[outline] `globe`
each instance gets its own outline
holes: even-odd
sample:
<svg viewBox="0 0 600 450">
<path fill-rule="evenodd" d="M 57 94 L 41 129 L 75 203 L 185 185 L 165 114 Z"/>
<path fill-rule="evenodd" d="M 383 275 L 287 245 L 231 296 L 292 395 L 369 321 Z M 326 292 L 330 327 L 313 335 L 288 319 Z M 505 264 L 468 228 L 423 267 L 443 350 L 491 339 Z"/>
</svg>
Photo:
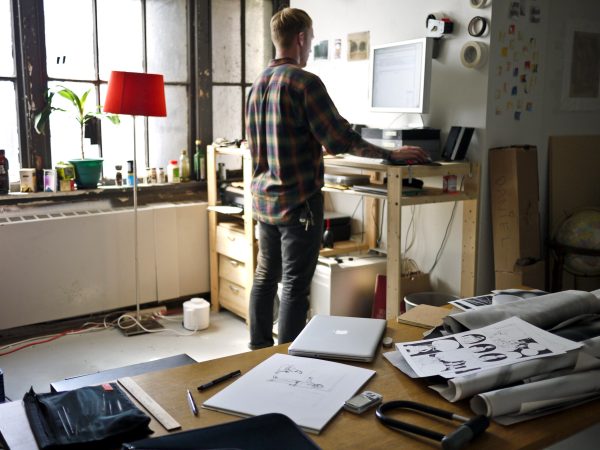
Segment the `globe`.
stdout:
<svg viewBox="0 0 600 450">
<path fill-rule="evenodd" d="M 563 245 L 580 248 L 588 250 L 594 250 L 599 252 L 599 256 L 585 255 L 574 253 L 567 253 L 565 256 L 564 266 L 566 270 L 576 275 L 583 276 L 596 276 L 600 275 L 600 209 L 586 209 L 577 212 L 566 218 L 560 226 L 556 234 L 556 242 Z"/>
</svg>

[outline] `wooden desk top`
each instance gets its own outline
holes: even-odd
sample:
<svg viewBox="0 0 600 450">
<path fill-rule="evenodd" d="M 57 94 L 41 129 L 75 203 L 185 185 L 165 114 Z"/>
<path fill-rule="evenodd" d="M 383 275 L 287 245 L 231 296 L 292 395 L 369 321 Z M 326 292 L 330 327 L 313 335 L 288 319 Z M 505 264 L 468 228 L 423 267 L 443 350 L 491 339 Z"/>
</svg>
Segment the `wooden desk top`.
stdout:
<svg viewBox="0 0 600 450">
<path fill-rule="evenodd" d="M 186 401 L 185 391 L 188 387 L 199 405 L 233 381 L 225 382 L 203 392 L 196 391 L 198 385 L 238 369 L 244 374 L 274 353 L 287 353 L 287 344 L 195 364 L 144 374 L 132 378 L 181 424 L 183 430 L 199 428 L 240 419 L 235 416 L 200 408 L 200 414 L 196 417 L 192 415 Z M 484 435 L 477 438 L 469 447 L 473 449 L 522 449 L 543 448 L 576 433 L 597 423 L 600 412 L 600 401 L 596 400 L 562 412 L 507 427 L 492 423 Z M 310 435 L 323 450 L 340 449 L 385 449 L 394 448 L 417 449 L 434 449 L 440 447 L 434 441 L 423 439 L 386 428 L 376 419 L 373 408 L 361 415 L 356 415 L 342 409 L 319 435 Z M 385 401 L 396 400 L 413 400 L 470 417 L 473 415 L 466 401 L 451 404 L 426 386 L 425 382 L 411 379 L 390 364 L 381 354 L 388 349 L 382 349 L 374 362 L 355 365 L 375 370 L 377 374 L 362 388 L 381 393 Z M 420 340 L 423 329 L 390 322 L 385 333 L 397 342 Z M 426 418 L 415 415 L 406 418 L 416 424 L 447 434 L 458 423 Z M 167 433 L 154 419 L 151 425 L 156 437 Z"/>
</svg>

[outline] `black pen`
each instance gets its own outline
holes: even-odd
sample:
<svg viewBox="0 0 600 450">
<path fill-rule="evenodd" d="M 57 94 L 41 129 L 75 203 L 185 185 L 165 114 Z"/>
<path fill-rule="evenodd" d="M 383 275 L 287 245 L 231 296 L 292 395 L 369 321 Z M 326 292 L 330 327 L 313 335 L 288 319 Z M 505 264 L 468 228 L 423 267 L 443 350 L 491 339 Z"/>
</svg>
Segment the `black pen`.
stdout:
<svg viewBox="0 0 600 450">
<path fill-rule="evenodd" d="M 189 406 L 193 414 L 196 416 L 198 415 L 198 409 L 196 404 L 189 389 L 187 389 L 187 398 Z"/>
<path fill-rule="evenodd" d="M 211 387 L 217 384 L 232 378 L 240 375 L 241 371 L 240 370 L 236 370 L 204 384 L 200 385 L 198 388 L 199 391 L 201 391 Z"/>
</svg>

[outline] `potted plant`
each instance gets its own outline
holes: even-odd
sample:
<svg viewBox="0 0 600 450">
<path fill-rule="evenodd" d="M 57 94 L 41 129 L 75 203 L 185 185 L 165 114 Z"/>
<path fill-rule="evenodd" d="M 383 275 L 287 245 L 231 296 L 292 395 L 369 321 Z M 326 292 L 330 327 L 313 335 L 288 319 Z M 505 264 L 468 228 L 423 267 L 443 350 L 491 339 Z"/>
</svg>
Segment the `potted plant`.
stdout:
<svg viewBox="0 0 600 450">
<path fill-rule="evenodd" d="M 85 158 L 84 149 L 84 138 L 85 126 L 91 119 L 105 117 L 115 124 L 120 123 L 119 115 L 106 114 L 101 111 L 100 105 L 96 106 L 96 111 L 86 111 L 85 107 L 86 101 L 92 89 L 87 90 L 79 97 L 75 92 L 68 88 L 63 86 L 58 86 L 54 89 L 48 89 L 45 98 L 46 101 L 43 109 L 35 115 L 34 122 L 35 129 L 38 133 L 43 134 L 51 114 L 55 111 L 70 112 L 65 109 L 53 106 L 53 97 L 57 94 L 69 101 L 72 106 L 71 111 L 75 116 L 80 128 L 80 143 L 81 159 L 73 159 L 68 161 L 75 167 L 76 184 L 78 188 L 96 188 L 100 178 L 102 170 L 102 159 L 96 158 Z"/>
</svg>

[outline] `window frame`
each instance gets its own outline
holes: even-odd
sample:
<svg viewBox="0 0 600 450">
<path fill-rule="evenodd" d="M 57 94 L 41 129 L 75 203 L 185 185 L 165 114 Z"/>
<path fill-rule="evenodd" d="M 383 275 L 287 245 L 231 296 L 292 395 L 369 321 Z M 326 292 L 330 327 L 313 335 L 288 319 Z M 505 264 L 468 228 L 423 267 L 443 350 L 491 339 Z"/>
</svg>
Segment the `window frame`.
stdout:
<svg viewBox="0 0 600 450">
<path fill-rule="evenodd" d="M 54 78 L 49 78 L 47 73 L 43 0 L 11 0 L 13 27 L 15 70 L 15 87 L 17 98 L 18 131 L 20 148 L 20 167 L 25 168 L 35 168 L 39 170 L 51 167 L 51 151 L 49 134 L 39 135 L 34 128 L 34 117 L 38 110 L 43 107 L 45 94 L 49 81 L 58 81 Z M 245 138 L 245 91 L 251 84 L 246 81 L 245 54 L 246 41 L 245 12 L 245 0 L 240 0 L 240 8 L 242 73 L 240 83 L 213 83 L 212 67 L 211 6 L 213 0 L 186 0 L 188 15 L 187 19 L 188 37 L 188 83 L 170 82 L 164 84 L 179 86 L 184 85 L 188 87 L 188 147 L 191 160 L 197 150 L 195 143 L 198 138 L 204 150 L 213 141 L 213 113 L 212 108 L 213 86 L 224 85 L 240 86 L 242 90 L 242 133 Z M 97 0 L 92 0 L 94 7 L 94 54 L 96 80 L 72 80 L 60 79 L 59 81 L 91 82 L 95 87 L 96 102 L 99 102 L 100 87 L 107 82 L 99 80 L 96 5 Z M 273 13 L 284 7 L 289 5 L 289 0 L 271 0 Z M 145 126 L 146 160 L 149 154 L 147 118 L 145 118 Z M 144 32 L 144 70 L 147 66 L 146 39 Z M 144 18 L 143 25 L 145 30 L 146 0 L 141 0 Z"/>
</svg>

